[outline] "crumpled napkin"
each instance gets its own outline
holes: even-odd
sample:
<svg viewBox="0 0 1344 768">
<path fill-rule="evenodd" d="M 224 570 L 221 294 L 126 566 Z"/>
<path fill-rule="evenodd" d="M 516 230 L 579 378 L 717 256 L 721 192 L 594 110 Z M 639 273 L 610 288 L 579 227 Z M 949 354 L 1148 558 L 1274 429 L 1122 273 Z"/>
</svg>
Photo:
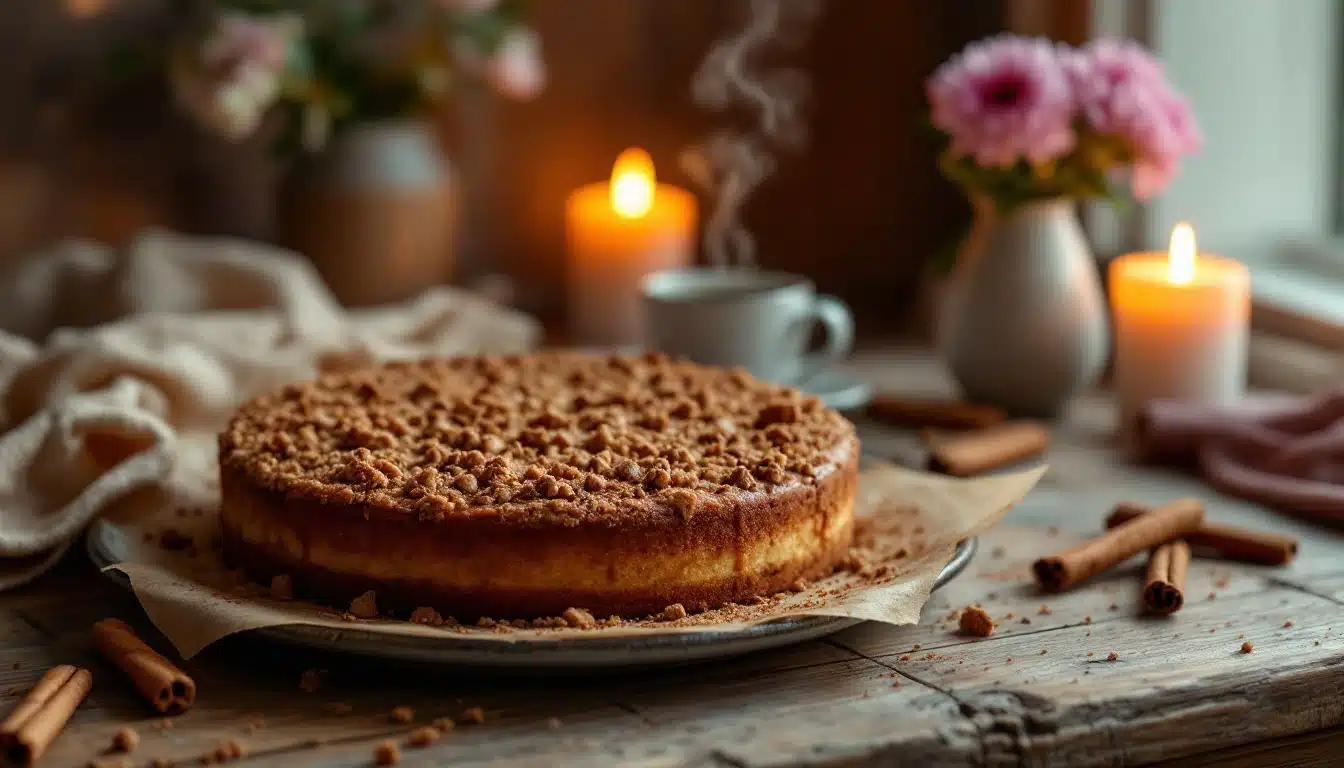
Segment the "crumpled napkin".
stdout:
<svg viewBox="0 0 1344 768">
<path fill-rule="evenodd" d="M 241 402 L 261 392 L 335 368 L 375 361 L 480 352 L 521 352 L 537 346 L 541 327 L 530 317 L 459 290 L 435 286 L 407 304 L 351 311 L 340 307 L 310 265 L 292 253 L 253 243 L 224 239 L 198 239 L 165 232 L 147 232 L 122 252 L 85 242 L 66 242 L 35 258 L 0 284 L 0 437 L 0 590 L 18 586 L 52 567 L 87 524 L 114 500 L 165 479 L 186 451 L 214 451 L 213 435 Z"/>
<path fill-rule="evenodd" d="M 1223 408 L 1171 401 L 1150 403 L 1141 416 L 1136 437 L 1141 456 L 1149 461 L 1197 465 L 1212 485 L 1227 493 L 1304 516 L 1344 520 L 1344 389 L 1308 397 L 1278 397 L 1254 399 L 1236 408 Z"/>
</svg>

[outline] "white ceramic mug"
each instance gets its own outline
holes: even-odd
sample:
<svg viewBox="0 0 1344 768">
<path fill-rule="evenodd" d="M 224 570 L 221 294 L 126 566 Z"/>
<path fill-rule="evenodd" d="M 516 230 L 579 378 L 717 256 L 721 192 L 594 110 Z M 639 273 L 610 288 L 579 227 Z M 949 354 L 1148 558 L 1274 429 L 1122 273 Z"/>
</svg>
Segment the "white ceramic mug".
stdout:
<svg viewBox="0 0 1344 768">
<path fill-rule="evenodd" d="M 798 383 L 844 358 L 853 347 L 854 325 L 849 308 L 837 298 L 817 294 L 809 279 L 795 274 L 738 268 L 692 268 L 663 271 L 647 276 L 641 284 L 648 347 L 708 365 L 743 368 L 759 378 L 782 383 Z M 827 334 L 823 348 L 814 352 L 807 349 L 815 324 L 820 323 Z"/>
</svg>

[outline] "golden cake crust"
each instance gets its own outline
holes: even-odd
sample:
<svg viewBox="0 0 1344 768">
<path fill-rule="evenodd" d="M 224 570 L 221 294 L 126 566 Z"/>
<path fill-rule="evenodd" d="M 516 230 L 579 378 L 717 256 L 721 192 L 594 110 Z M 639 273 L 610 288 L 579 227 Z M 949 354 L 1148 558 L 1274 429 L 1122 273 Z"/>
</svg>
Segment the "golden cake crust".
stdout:
<svg viewBox="0 0 1344 768">
<path fill-rule="evenodd" d="M 813 398 L 746 376 L 651 356 L 637 358 L 546 353 L 505 358 L 477 357 L 424 361 L 332 375 L 258 398 L 243 406 L 219 438 L 225 555 L 260 578 L 288 573 L 301 595 L 344 601 L 371 588 L 384 608 L 430 607 L 459 616 L 540 616 L 582 606 L 600 616 L 653 613 L 672 603 L 715 605 L 781 590 L 793 582 L 827 573 L 843 557 L 852 537 L 858 446 L 851 424 Z"/>
</svg>

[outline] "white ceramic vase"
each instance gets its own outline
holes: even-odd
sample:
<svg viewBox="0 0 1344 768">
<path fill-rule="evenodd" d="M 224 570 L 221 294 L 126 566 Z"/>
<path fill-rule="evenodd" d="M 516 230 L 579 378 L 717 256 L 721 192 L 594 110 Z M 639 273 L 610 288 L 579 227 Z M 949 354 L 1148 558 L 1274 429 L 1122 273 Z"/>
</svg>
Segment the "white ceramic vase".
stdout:
<svg viewBox="0 0 1344 768">
<path fill-rule="evenodd" d="M 457 193 L 454 175 L 431 124 L 410 119 L 359 124 L 340 134 L 315 161 L 298 172 L 287 190 L 281 225 L 285 244 L 309 257 L 339 300 L 349 306 L 364 306 L 404 300 L 452 277 Z"/>
<path fill-rule="evenodd" d="M 941 356 L 967 400 L 1002 407 L 1016 416 L 1054 417 L 1076 393 L 1096 382 L 1106 362 L 1109 337 L 1108 318 L 1097 266 L 1076 215 L 1075 202 L 1067 198 L 1027 203 L 1004 217 L 982 212 L 964 246 L 943 297 L 937 324 L 937 345 Z"/>
</svg>

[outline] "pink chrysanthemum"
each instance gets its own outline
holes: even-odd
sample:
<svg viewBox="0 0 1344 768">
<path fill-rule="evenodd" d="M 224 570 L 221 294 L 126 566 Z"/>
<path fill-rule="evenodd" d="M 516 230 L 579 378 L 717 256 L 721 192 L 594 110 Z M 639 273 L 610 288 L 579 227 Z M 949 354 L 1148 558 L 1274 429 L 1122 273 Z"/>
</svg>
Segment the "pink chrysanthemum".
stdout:
<svg viewBox="0 0 1344 768">
<path fill-rule="evenodd" d="M 1076 109 L 1069 81 L 1055 47 L 1046 40 L 1003 35 L 970 45 L 961 53 L 942 65 L 925 84 L 933 125 L 949 135 L 953 154 L 968 156 L 984 167 L 1009 167 L 1023 158 L 1035 163 L 1044 163 L 1072 151 L 1077 138 L 1070 124 Z"/>
<path fill-rule="evenodd" d="M 1136 198 L 1145 201 L 1164 188 L 1178 170 L 1180 158 L 1201 149 L 1202 138 L 1188 104 L 1171 88 L 1159 63 L 1139 45 L 1127 41 L 1097 40 L 1080 50 L 1061 53 L 1083 120 L 1100 135 L 1120 136 L 1131 148 L 1134 154 L 1131 183 Z"/>
</svg>

